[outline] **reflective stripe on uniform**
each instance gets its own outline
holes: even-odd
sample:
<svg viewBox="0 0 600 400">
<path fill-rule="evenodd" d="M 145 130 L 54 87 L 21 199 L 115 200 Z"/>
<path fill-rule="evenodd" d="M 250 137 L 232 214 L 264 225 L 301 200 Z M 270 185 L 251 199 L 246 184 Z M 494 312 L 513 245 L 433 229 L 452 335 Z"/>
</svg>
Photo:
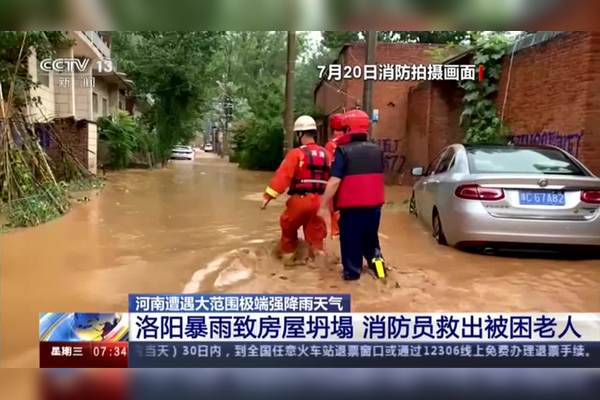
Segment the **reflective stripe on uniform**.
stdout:
<svg viewBox="0 0 600 400">
<path fill-rule="evenodd" d="M 315 179 L 301 179 L 300 182 L 303 183 L 316 183 L 327 184 L 327 181 L 323 180 Z"/>
<path fill-rule="evenodd" d="M 265 189 L 265 193 L 266 193 L 270 196 L 274 198 L 276 198 L 281 194 L 279 193 L 270 187 L 268 187 Z"/>
</svg>

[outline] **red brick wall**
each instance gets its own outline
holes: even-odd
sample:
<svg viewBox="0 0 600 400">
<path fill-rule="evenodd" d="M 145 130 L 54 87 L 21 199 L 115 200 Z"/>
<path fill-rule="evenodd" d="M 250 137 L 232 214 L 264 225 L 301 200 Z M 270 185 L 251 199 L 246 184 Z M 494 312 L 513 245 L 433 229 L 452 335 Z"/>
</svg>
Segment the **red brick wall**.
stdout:
<svg viewBox="0 0 600 400">
<path fill-rule="evenodd" d="M 429 161 L 429 108 L 431 104 L 431 82 L 426 82 L 412 89 L 409 95 L 407 129 L 407 152 L 406 169 L 409 170 L 415 166 L 425 166 Z M 411 183 L 411 179 L 410 175 L 405 173 L 403 177 L 403 183 Z"/>
<path fill-rule="evenodd" d="M 600 176 L 600 32 L 573 32 L 564 34 L 534 46 L 519 51 L 514 55 L 510 69 L 510 56 L 503 58 L 503 70 L 496 99 L 499 115 L 503 117 L 516 142 L 545 143 L 559 145 L 575 155 L 596 174 Z M 380 109 L 380 122 L 374 127 L 374 137 L 386 151 L 390 165 L 403 167 L 392 171 L 398 181 L 409 182 L 406 172 L 415 165 L 426 165 L 445 145 L 462 141 L 464 134 L 459 124 L 463 92 L 452 82 L 437 81 L 429 83 L 407 82 L 376 82 L 374 86 L 374 108 Z M 377 63 L 427 63 L 426 46 L 389 44 L 379 44 Z M 364 59 L 364 47 L 354 44 L 343 53 L 343 61 L 354 65 Z M 352 109 L 354 99 L 327 96 L 317 91 L 317 105 L 341 104 Z M 362 94 L 362 81 L 345 81 L 345 89 L 360 101 Z"/>
<path fill-rule="evenodd" d="M 589 168 L 598 176 L 600 176 L 600 34 L 594 32 L 590 37 L 587 57 L 589 61 L 587 73 L 588 89 L 585 99 L 585 110 L 584 114 L 585 122 L 583 130 L 585 135 L 583 139 L 580 154 L 580 158 L 588 168 Z"/>
<path fill-rule="evenodd" d="M 510 56 L 504 58 L 498 94 L 496 100 L 499 116 L 504 116 L 504 120 L 510 129 L 516 143 L 542 143 L 560 145 L 575 155 L 596 174 L 600 174 L 600 33 L 574 32 L 565 34 L 515 53 L 510 69 Z M 416 152 L 420 155 L 410 155 L 407 169 L 417 164 L 426 165 L 443 146 L 455 142 L 462 142 L 464 133 L 459 124 L 463 91 L 451 82 L 433 82 L 429 85 L 424 83 L 410 94 L 408 126 L 413 126 L 410 130 L 410 153 Z M 421 90 L 430 91 L 431 101 L 429 114 L 424 118 L 421 110 L 425 96 Z M 428 135 L 427 146 L 421 136 Z M 417 135 L 416 140 L 411 135 Z M 426 160 L 422 154 L 427 154 Z"/>
<path fill-rule="evenodd" d="M 344 86 L 344 82 L 337 82 L 333 81 L 327 82 L 323 81 L 315 94 L 315 103 L 318 109 L 323 113 L 328 115 L 337 112 L 346 107 L 344 94 L 337 90 L 340 88 L 345 91 Z"/>
<path fill-rule="evenodd" d="M 496 101 L 500 116 L 504 107 L 504 119 L 517 143 L 552 144 L 565 148 L 598 173 L 600 169 L 598 150 L 594 151 L 592 144 L 597 142 L 599 133 L 596 125 L 588 122 L 600 107 L 600 96 L 592 94 L 598 91 L 597 78 L 599 63 L 592 65 L 592 56 L 600 50 L 597 44 L 592 49 L 592 38 L 597 35 L 586 32 L 576 32 L 565 34 L 535 46 L 524 49 L 515 54 L 511 69 L 509 56 L 505 57 L 498 95 Z"/>
<path fill-rule="evenodd" d="M 327 82 L 323 80 L 315 94 L 315 103 L 318 110 L 325 115 L 329 115 L 340 112 L 348 108 L 346 105 L 346 96 L 343 94 L 346 92 L 345 85 L 345 81 L 337 82 L 333 81 Z M 327 118 L 321 121 L 317 121 L 318 127 L 319 128 L 318 139 L 319 143 L 324 144 L 329 136 L 330 136 Z"/>
<path fill-rule="evenodd" d="M 399 174 L 407 169 L 405 161 L 408 150 L 406 130 L 408 113 L 407 108 L 409 91 L 419 83 L 415 81 L 375 81 L 373 87 L 374 94 L 373 103 L 373 108 L 379 110 L 379 120 L 372 128 L 373 137 L 380 145 L 384 151 L 386 158 L 387 181 L 391 183 L 398 180 Z M 325 114 L 360 107 L 362 102 L 363 82 L 362 78 L 340 82 L 334 82 L 322 83 L 316 93 L 315 98 L 317 108 Z M 430 62 L 428 51 L 437 45 L 425 44 L 378 43 L 375 63 L 382 64 L 426 64 Z M 364 65 L 365 53 L 364 43 L 354 43 L 346 48 L 341 55 L 340 60 L 343 65 Z M 333 86 L 341 87 L 345 93 L 338 93 Z"/>
<path fill-rule="evenodd" d="M 58 142 L 52 138 L 49 143 L 49 148 L 45 149 L 47 153 L 54 162 L 56 170 L 60 175 L 62 172 L 62 167 L 61 163 L 65 156 L 63 149 L 67 149 L 82 165 L 86 169 L 88 165 L 88 157 L 94 157 L 88 150 L 88 121 L 74 121 L 72 118 L 54 119 L 53 128 L 58 140 L 63 144 L 59 146 Z"/>
<path fill-rule="evenodd" d="M 444 147 L 451 144 L 463 142 L 464 134 L 464 130 L 460 127 L 459 122 L 460 115 L 462 111 L 462 99 L 464 92 L 458 87 L 456 82 L 448 81 L 432 82 L 431 88 L 432 92 L 431 97 L 431 103 L 429 129 L 430 138 L 429 143 L 429 159 L 432 160 L 440 151 Z"/>
<path fill-rule="evenodd" d="M 408 145 L 406 166 L 405 171 L 409 171 L 413 166 L 426 166 L 439 152 L 444 147 L 453 143 L 462 142 L 464 135 L 463 129 L 458 124 L 460 114 L 462 110 L 462 101 L 463 91 L 457 86 L 456 82 L 444 81 L 424 82 L 412 89 L 409 95 L 407 129 L 407 141 Z M 401 178 L 402 182 L 407 183 L 413 182 L 405 173 Z"/>
</svg>

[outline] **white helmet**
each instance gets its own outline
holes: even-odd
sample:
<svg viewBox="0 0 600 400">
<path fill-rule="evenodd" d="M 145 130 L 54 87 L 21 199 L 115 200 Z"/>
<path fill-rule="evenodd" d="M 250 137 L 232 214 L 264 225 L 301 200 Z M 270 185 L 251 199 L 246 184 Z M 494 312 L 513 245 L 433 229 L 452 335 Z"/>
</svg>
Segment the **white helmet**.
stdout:
<svg viewBox="0 0 600 400">
<path fill-rule="evenodd" d="M 302 115 L 296 119 L 293 129 L 295 131 L 302 131 L 317 130 L 317 128 L 315 120 L 310 116 L 306 115 Z"/>
</svg>

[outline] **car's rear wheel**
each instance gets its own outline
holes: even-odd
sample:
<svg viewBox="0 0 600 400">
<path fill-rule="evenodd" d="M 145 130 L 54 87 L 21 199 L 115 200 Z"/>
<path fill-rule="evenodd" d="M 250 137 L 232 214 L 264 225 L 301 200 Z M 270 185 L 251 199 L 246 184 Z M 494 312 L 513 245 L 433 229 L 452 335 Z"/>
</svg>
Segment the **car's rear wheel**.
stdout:
<svg viewBox="0 0 600 400">
<path fill-rule="evenodd" d="M 416 204 L 415 195 L 413 191 L 409 202 L 409 213 L 415 216 L 417 216 Z"/>
<path fill-rule="evenodd" d="M 436 208 L 433 208 L 432 219 L 432 234 L 437 243 L 441 245 L 447 245 L 447 241 L 444 233 L 439 213 Z"/>
</svg>

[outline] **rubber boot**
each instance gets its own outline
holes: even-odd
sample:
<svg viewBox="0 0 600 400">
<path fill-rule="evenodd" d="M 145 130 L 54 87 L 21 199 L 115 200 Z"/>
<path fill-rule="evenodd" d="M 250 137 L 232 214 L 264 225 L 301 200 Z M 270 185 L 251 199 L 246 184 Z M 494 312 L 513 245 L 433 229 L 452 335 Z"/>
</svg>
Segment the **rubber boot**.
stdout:
<svg viewBox="0 0 600 400">
<path fill-rule="evenodd" d="M 283 253 L 282 256 L 282 262 L 285 267 L 291 267 L 295 265 L 296 264 L 295 253 Z"/>
<path fill-rule="evenodd" d="M 386 273 L 385 264 L 384 260 L 379 249 L 376 249 L 375 254 L 375 256 L 371 261 L 370 265 L 374 272 L 377 278 L 382 279 L 386 278 Z"/>
</svg>

